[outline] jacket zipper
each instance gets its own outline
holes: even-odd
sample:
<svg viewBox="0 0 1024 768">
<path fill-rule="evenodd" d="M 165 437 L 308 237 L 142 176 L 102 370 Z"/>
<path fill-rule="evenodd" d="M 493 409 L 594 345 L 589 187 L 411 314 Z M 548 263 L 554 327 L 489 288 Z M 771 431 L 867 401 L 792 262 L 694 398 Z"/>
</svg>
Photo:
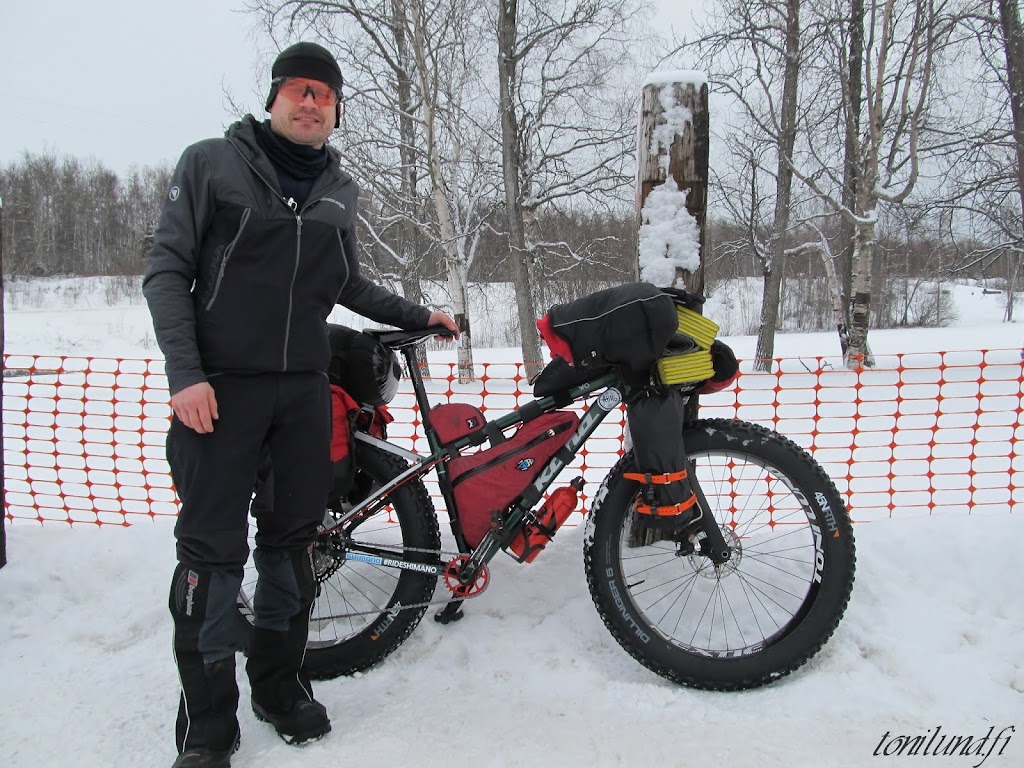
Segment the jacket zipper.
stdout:
<svg viewBox="0 0 1024 768">
<path fill-rule="evenodd" d="M 500 463 L 513 454 L 519 452 L 524 452 L 537 445 L 571 428 L 574 423 L 568 422 L 554 426 L 520 446 L 511 446 L 514 450 L 507 451 L 468 471 L 452 481 L 453 488 L 465 480 L 492 468 L 495 464 Z"/>
<path fill-rule="evenodd" d="M 236 245 L 239 240 L 253 210 L 248 207 L 242 214 L 238 231 L 235 237 L 228 246 L 225 251 L 215 284 L 212 296 L 206 306 L 207 312 L 211 309 L 216 299 L 223 280 L 227 264 Z"/>
<path fill-rule="evenodd" d="M 339 290 L 339 297 L 347 284 L 351 273 L 345 252 L 344 246 L 341 235 L 340 230 L 337 230 L 337 237 L 339 244 L 339 248 L 341 252 L 342 261 L 345 266 L 345 277 Z"/>
<path fill-rule="evenodd" d="M 288 304 L 283 353 L 283 362 L 282 371 L 288 371 L 287 361 L 290 338 L 290 330 L 294 300 L 294 288 L 298 273 L 301 253 L 301 244 L 302 222 L 301 214 L 296 210 L 297 206 L 294 200 L 287 201 L 295 214 L 297 226 L 296 233 L 296 246 L 295 263 L 291 282 L 289 287 Z"/>
<path fill-rule="evenodd" d="M 297 205 L 293 199 L 287 199 L 277 193 L 274 187 L 231 138 L 227 139 L 259 179 L 292 211 L 296 218 L 297 229 L 295 265 L 289 290 L 288 305 L 288 313 L 286 321 L 282 371 L 287 371 L 287 361 L 292 311 L 294 304 L 293 290 L 297 277 L 301 252 L 301 238 L 302 222 L 301 213 L 344 184 L 344 182 L 332 186 L 314 200 L 308 200 L 300 211 Z"/>
</svg>

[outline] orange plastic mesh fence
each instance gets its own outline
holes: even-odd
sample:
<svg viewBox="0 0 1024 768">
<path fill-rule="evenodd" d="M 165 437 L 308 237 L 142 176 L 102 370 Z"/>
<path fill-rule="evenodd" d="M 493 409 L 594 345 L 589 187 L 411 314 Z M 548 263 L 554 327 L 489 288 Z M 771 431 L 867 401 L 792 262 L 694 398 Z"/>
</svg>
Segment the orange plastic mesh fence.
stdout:
<svg viewBox="0 0 1024 768">
<path fill-rule="evenodd" d="M 1019 349 L 877 356 L 873 367 L 850 372 L 836 358 L 816 357 L 775 359 L 772 373 L 755 372 L 746 360 L 736 386 L 701 399 L 701 418 L 735 418 L 759 423 L 782 433 L 811 452 L 835 482 L 856 521 L 881 520 L 896 515 L 1010 513 L 1024 509 L 1024 464 L 1021 421 L 1024 374 Z M 3 408 L 6 514 L 9 520 L 124 525 L 144 517 L 176 515 L 176 499 L 163 450 L 170 411 L 161 361 L 78 357 L 43 357 L 6 355 Z M 467 402 L 493 418 L 533 399 L 523 364 L 478 361 L 476 382 L 460 384 L 456 364 L 431 363 L 427 387 L 431 403 Z M 623 454 L 624 411 L 620 409 L 607 418 L 556 484 L 582 474 L 586 482 L 582 500 L 586 509 L 606 472 Z M 408 450 L 427 451 L 419 413 L 407 380 L 389 408 L 396 419 L 389 427 L 389 439 Z M 435 480 L 427 484 L 437 509 L 444 510 Z"/>
</svg>

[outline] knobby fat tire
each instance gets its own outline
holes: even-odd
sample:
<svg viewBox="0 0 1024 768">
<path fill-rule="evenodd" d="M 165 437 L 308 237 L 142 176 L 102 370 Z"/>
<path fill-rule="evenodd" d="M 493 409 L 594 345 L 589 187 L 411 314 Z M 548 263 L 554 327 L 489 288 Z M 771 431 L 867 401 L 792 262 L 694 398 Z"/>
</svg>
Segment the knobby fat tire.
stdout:
<svg viewBox="0 0 1024 768">
<path fill-rule="evenodd" d="M 397 610 L 399 603 L 403 606 L 428 602 L 433 595 L 437 577 L 411 570 L 393 570 L 398 576 L 395 588 L 378 616 L 372 618 L 363 630 L 337 644 L 308 646 L 303 666 L 304 671 L 313 679 L 329 679 L 362 671 L 376 665 L 398 648 L 411 634 L 426 611 L 426 606 Z M 393 491 L 389 496 L 405 547 L 437 551 L 440 547 L 439 527 L 432 503 L 422 482 L 415 480 L 406 483 Z M 408 468 L 404 461 L 378 448 L 361 443 L 356 443 L 356 462 L 359 472 L 369 475 L 376 485 L 381 485 Z M 433 557 L 429 552 L 411 552 L 406 556 L 411 560 L 422 559 L 427 562 Z M 367 532 L 364 538 L 370 542 L 380 542 L 379 532 Z M 328 588 L 323 586 L 318 600 L 322 599 Z M 360 528 L 354 531 L 354 539 L 359 540 Z M 339 573 L 343 574 L 346 567 L 343 563 Z M 318 615 L 318 606 L 314 606 L 314 616 Z"/>
<path fill-rule="evenodd" d="M 398 609 L 398 605 L 414 605 L 427 602 L 432 598 L 438 577 L 410 570 L 381 569 L 398 578 L 383 581 L 391 591 L 389 595 L 371 591 L 357 575 L 345 573 L 350 564 L 342 562 L 324 583 L 320 583 L 312 614 L 314 626 L 317 617 L 345 611 L 347 601 L 339 592 L 358 589 L 380 598 L 373 601 L 382 608 L 377 615 L 353 617 L 363 626 L 360 630 L 335 642 L 319 640 L 311 630 L 302 669 L 312 679 L 330 679 L 366 670 L 376 665 L 398 648 L 415 629 L 426 610 L 426 606 L 409 609 Z M 399 528 L 404 546 L 429 552 L 409 552 L 408 559 L 429 561 L 433 556 L 429 553 L 440 548 L 439 527 L 432 503 L 422 482 L 415 480 L 404 484 L 390 494 L 395 528 Z M 378 487 L 408 468 L 404 461 L 378 448 L 357 441 L 356 448 L 357 471 L 369 477 Z M 357 527 L 353 534 L 354 539 L 377 543 L 382 541 L 381 525 L 377 524 L 378 515 L 367 524 L 365 534 Z M 314 544 L 314 562 L 317 556 L 316 548 L 327 544 L 327 536 Z"/>
<path fill-rule="evenodd" d="M 638 605 L 630 589 L 644 590 L 643 575 L 634 576 L 631 583 L 623 575 L 623 526 L 630 525 L 631 509 L 639 486 L 623 477 L 623 472 L 636 471 L 632 453 L 627 453 L 609 473 L 596 497 L 588 520 L 584 546 L 585 567 L 590 592 L 598 611 L 616 641 L 645 667 L 672 681 L 692 687 L 713 690 L 738 690 L 759 687 L 793 672 L 817 653 L 835 630 L 848 604 L 854 579 L 855 547 L 851 524 L 845 505 L 831 480 L 809 454 L 793 442 L 759 425 L 721 419 L 700 420 L 684 431 L 684 444 L 701 478 L 701 458 L 727 454 L 762 465 L 801 494 L 794 494 L 813 534 L 814 556 L 809 590 L 788 624 L 768 637 L 762 648 L 756 643 L 737 654 L 711 654 L 684 641 L 668 639 Z M 684 555 L 667 567 L 678 567 L 681 580 L 692 560 Z M 702 483 L 706 496 L 712 490 Z"/>
</svg>

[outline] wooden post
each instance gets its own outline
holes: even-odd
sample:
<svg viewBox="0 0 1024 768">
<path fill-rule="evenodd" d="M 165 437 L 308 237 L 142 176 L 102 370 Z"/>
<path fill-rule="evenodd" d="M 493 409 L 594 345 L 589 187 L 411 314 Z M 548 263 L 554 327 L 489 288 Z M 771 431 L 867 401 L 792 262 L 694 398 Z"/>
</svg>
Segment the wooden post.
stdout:
<svg viewBox="0 0 1024 768">
<path fill-rule="evenodd" d="M 653 73 L 647 79 L 643 88 L 640 121 L 638 133 L 636 207 L 638 227 L 643 206 L 651 192 L 671 177 L 679 190 L 686 194 L 685 207 L 697 223 L 699 235 L 699 262 L 694 270 L 677 269 L 677 276 L 681 278 L 687 290 L 703 296 L 704 288 L 704 265 L 703 261 L 709 168 L 709 133 L 708 88 L 705 73 L 690 71 Z M 665 104 L 675 105 L 675 114 L 666 114 Z M 680 120 L 680 107 L 687 112 L 689 119 Z M 673 130 L 666 136 L 666 127 Z"/>
<path fill-rule="evenodd" d="M 704 296 L 704 259 L 709 163 L 709 130 L 708 89 L 705 73 L 684 71 L 655 73 L 648 77 L 643 87 L 637 151 L 636 211 L 639 233 L 638 276 L 661 287 L 681 287 L 700 296 Z M 648 528 L 637 515 L 629 534 L 630 546 L 644 546 L 670 537 L 666 531 Z M 686 405 L 685 420 L 691 422 L 697 419 L 698 399 L 694 394 Z M 645 212 L 644 207 L 655 190 L 659 192 L 658 200 Z M 679 215 L 683 205 L 690 216 Z"/>
</svg>

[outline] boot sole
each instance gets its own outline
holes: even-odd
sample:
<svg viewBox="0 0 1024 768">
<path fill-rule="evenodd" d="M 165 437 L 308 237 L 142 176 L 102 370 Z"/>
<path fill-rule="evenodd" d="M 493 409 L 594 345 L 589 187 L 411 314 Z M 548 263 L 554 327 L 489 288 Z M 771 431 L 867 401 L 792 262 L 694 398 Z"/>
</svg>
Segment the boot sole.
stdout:
<svg viewBox="0 0 1024 768">
<path fill-rule="evenodd" d="M 331 731 L 331 725 L 328 723 L 325 729 L 320 729 L 297 733 L 287 733 L 280 730 L 274 721 L 274 718 L 268 713 L 257 708 L 257 705 L 253 704 L 253 712 L 257 720 L 267 723 L 274 727 L 277 734 L 286 743 L 292 746 L 303 746 L 317 741 L 327 734 Z"/>
<path fill-rule="evenodd" d="M 235 737 L 234 745 L 228 750 L 223 752 L 211 752 L 211 758 L 214 762 L 207 762 L 208 768 L 230 768 L 230 763 L 232 756 L 240 749 L 240 732 Z M 182 758 L 180 754 L 178 759 Z M 174 764 L 177 765 L 177 759 Z"/>
</svg>

